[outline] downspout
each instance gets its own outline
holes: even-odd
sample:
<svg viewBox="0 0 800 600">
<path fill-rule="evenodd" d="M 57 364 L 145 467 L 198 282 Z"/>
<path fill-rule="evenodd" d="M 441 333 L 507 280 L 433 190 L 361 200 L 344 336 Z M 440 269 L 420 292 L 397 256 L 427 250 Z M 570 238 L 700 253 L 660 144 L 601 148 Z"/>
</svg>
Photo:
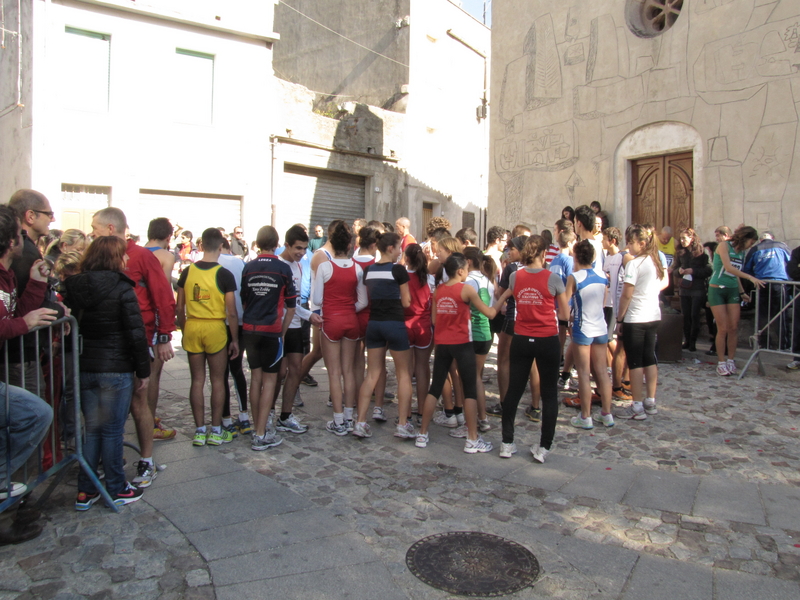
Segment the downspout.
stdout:
<svg viewBox="0 0 800 600">
<path fill-rule="evenodd" d="M 270 134 L 271 156 L 270 190 L 271 221 L 271 226 L 276 227 L 276 216 L 277 210 L 275 202 L 275 194 L 274 190 L 275 164 L 277 159 L 276 154 L 276 146 L 280 143 L 277 136 Z"/>
</svg>

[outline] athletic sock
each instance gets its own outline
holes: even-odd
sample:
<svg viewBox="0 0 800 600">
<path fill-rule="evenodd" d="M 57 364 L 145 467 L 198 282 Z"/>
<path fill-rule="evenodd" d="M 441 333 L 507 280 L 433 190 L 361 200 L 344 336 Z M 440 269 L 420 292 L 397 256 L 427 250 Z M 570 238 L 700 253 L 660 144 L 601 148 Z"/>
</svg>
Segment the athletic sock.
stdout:
<svg viewBox="0 0 800 600">
<path fill-rule="evenodd" d="M 239 415 L 239 421 L 241 422 L 245 421 L 249 421 L 249 417 L 247 412 L 240 412 Z"/>
<path fill-rule="evenodd" d="M 334 413 L 333 416 L 334 423 L 337 425 L 343 425 L 344 423 L 344 414 L 342 413 Z"/>
<path fill-rule="evenodd" d="M 197 427 L 196 430 L 197 433 L 206 433 L 207 431 L 206 426 L 200 426 L 202 427 Z"/>
<path fill-rule="evenodd" d="M 354 408 L 350 407 L 352 408 L 345 407 L 344 410 L 344 419 L 347 420 L 352 420 L 353 416 Z"/>
<path fill-rule="evenodd" d="M 455 408 L 454 406 L 453 412 L 455 415 L 459 415 L 463 413 L 463 408 L 461 407 L 456 406 Z"/>
<path fill-rule="evenodd" d="M 633 402 L 633 407 L 634 411 L 638 412 L 642 412 L 644 410 L 642 402 Z"/>
<path fill-rule="evenodd" d="M 562 371 L 561 373 L 561 377 L 562 379 L 566 379 L 570 377 L 570 371 Z"/>
<path fill-rule="evenodd" d="M 232 425 L 232 420 L 229 416 L 228 418 L 223 418 L 222 420 L 222 424 L 223 426 L 228 427 Z"/>
<path fill-rule="evenodd" d="M 221 430 L 222 430 L 221 426 L 214 426 L 212 425 L 211 429 L 213 434 L 221 434 Z"/>
<path fill-rule="evenodd" d="M 148 457 L 148 458 L 143 457 L 139 459 L 141 460 L 139 461 L 143 461 L 147 463 L 151 466 L 153 465 L 153 459 L 152 457 Z"/>
<path fill-rule="evenodd" d="M 455 412 L 454 413 L 454 409 L 446 409 L 444 410 L 445 414 L 448 418 L 454 416 Z"/>
<path fill-rule="evenodd" d="M 280 419 L 281 421 L 285 421 L 290 417 L 292 413 L 290 412 L 281 412 L 280 415 Z"/>
</svg>

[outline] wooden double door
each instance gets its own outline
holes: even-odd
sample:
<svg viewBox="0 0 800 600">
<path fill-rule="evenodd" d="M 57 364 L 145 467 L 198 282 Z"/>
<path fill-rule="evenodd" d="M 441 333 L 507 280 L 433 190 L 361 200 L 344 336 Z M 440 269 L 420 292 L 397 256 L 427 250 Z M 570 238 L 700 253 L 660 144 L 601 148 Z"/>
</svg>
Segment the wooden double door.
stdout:
<svg viewBox="0 0 800 600">
<path fill-rule="evenodd" d="M 649 223 L 654 224 L 657 232 L 665 226 L 670 226 L 676 239 L 680 230 L 693 226 L 693 154 L 690 152 L 645 158 L 632 161 L 632 222 L 642 224 Z"/>
</svg>

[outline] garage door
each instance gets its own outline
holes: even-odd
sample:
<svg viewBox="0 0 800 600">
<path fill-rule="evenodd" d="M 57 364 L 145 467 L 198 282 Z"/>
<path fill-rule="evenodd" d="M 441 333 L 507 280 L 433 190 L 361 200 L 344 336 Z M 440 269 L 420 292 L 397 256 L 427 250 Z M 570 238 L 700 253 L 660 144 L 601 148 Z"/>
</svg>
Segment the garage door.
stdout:
<svg viewBox="0 0 800 600">
<path fill-rule="evenodd" d="M 303 223 L 311 227 L 317 223 L 322 224 L 325 229 L 333 219 L 344 219 L 349 225 L 356 219 L 365 217 L 365 177 L 286 164 L 284 174 L 281 196 L 276 199 L 277 211 L 276 219 L 279 232 L 283 233 L 287 228 L 296 223 Z"/>
<path fill-rule="evenodd" d="M 143 242 L 147 241 L 147 230 L 150 220 L 160 217 L 168 217 L 174 226 L 179 225 L 191 231 L 195 238 L 199 237 L 204 229 L 211 227 L 224 227 L 228 234 L 232 233 L 233 227 L 241 224 L 241 196 L 235 196 L 140 189 L 140 206 L 135 219 L 129 217 L 129 226 L 132 232 L 141 236 Z"/>
</svg>

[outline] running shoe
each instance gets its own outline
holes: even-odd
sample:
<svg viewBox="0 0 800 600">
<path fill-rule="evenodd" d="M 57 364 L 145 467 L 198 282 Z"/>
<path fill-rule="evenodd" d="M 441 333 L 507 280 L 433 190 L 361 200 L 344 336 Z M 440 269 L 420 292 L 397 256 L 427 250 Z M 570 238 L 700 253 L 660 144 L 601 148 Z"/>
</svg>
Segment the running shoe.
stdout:
<svg viewBox="0 0 800 600">
<path fill-rule="evenodd" d="M 233 436 L 231 432 L 221 427 L 220 433 L 216 433 L 212 430 L 207 439 L 207 445 L 218 446 L 224 444 L 233 442 Z"/>
<path fill-rule="evenodd" d="M 372 417 L 374 421 L 381 422 L 386 422 L 387 420 L 384 409 L 382 407 L 376 406 L 373 409 Z"/>
<path fill-rule="evenodd" d="M 481 453 L 487 453 L 492 451 L 493 447 L 492 443 L 484 440 L 480 435 L 476 440 L 471 440 L 467 439 L 463 451 L 470 454 Z"/>
<path fill-rule="evenodd" d="M 250 420 L 241 420 L 237 419 L 234 424 L 237 428 L 240 435 L 247 435 L 252 433 L 253 429 Z"/>
<path fill-rule="evenodd" d="M 332 420 L 327 422 L 326 426 L 326 430 L 338 436 L 344 436 L 348 434 L 347 427 L 343 423 L 340 425 L 338 425 Z"/>
<path fill-rule="evenodd" d="M 394 436 L 403 439 L 414 439 L 417 435 L 413 425 L 410 421 L 407 421 L 405 425 L 397 425 L 395 430 Z"/>
<path fill-rule="evenodd" d="M 605 427 L 609 428 L 614 426 L 614 418 L 612 413 L 605 414 L 605 413 L 600 412 L 600 420 Z"/>
<path fill-rule="evenodd" d="M 154 420 L 154 424 L 155 424 L 153 437 L 154 441 L 165 440 L 169 440 L 175 438 L 176 434 L 176 430 L 172 428 L 168 428 L 163 425 L 160 418 L 156 417 Z"/>
<path fill-rule="evenodd" d="M 328 400 L 327 398 L 326 405 L 329 407 L 333 407 L 332 397 L 329 394 Z"/>
<path fill-rule="evenodd" d="M 620 407 L 613 413 L 615 417 L 623 419 L 641 420 L 645 420 L 647 418 L 647 414 L 643 408 L 637 411 L 632 404 L 625 407 Z"/>
<path fill-rule="evenodd" d="M 193 445 L 198 447 L 206 445 L 208 436 L 208 433 L 204 431 L 196 431 L 193 438 Z"/>
<path fill-rule="evenodd" d="M 302 434 L 308 431 L 308 426 L 300 423 L 297 419 L 294 414 L 290 414 L 285 421 L 278 418 L 276 428 L 279 431 L 287 432 L 295 434 Z"/>
<path fill-rule="evenodd" d="M 269 448 L 277 446 L 283 442 L 282 438 L 269 431 L 266 431 L 264 436 L 258 436 L 253 434 L 251 442 L 251 450 L 256 451 L 263 451 Z"/>
<path fill-rule="evenodd" d="M 236 439 L 239 435 L 239 431 L 238 428 L 235 423 L 232 422 L 230 425 L 222 425 L 222 430 L 227 431 L 231 434 L 232 438 L 232 439 Z"/>
<path fill-rule="evenodd" d="M 318 382 L 316 381 L 314 377 L 309 374 L 308 373 L 301 381 L 301 383 L 305 385 L 310 387 L 314 387 L 318 386 Z"/>
<path fill-rule="evenodd" d="M 549 455 L 550 451 L 541 446 L 535 448 L 531 448 L 531 451 L 534 461 L 540 463 L 544 463 L 547 456 Z"/>
<path fill-rule="evenodd" d="M 355 422 L 354 419 L 345 419 L 345 425 L 347 432 L 351 432 L 353 431 L 355 426 Z"/>
<path fill-rule="evenodd" d="M 537 408 L 533 408 L 532 406 L 528 406 L 525 410 L 525 414 L 531 422 L 541 422 L 541 410 Z"/>
<path fill-rule="evenodd" d="M 143 460 L 137 461 L 137 476 L 133 479 L 131 483 L 138 488 L 145 488 L 149 487 L 157 476 L 158 472 L 154 464 L 149 463 Z"/>
<path fill-rule="evenodd" d="M 650 415 L 654 415 L 658 414 L 658 410 L 656 406 L 656 400 L 653 398 L 645 398 L 643 402 L 643 406 L 646 414 Z"/>
<path fill-rule="evenodd" d="M 566 391 L 570 390 L 571 380 L 570 376 L 562 377 L 560 374 L 558 384 L 559 389 Z"/>
<path fill-rule="evenodd" d="M 718 376 L 728 376 L 731 374 L 730 373 L 728 369 L 727 362 L 718 362 L 717 369 L 716 367 L 716 372 Z"/>
<path fill-rule="evenodd" d="M 75 509 L 78 511 L 85 511 L 90 509 L 93 504 L 97 502 L 100 498 L 100 493 L 90 494 L 83 492 L 78 492 L 75 503 Z"/>
<path fill-rule="evenodd" d="M 468 435 L 468 430 L 465 424 L 450 430 L 449 433 L 450 437 L 459 438 L 466 438 Z"/>
<path fill-rule="evenodd" d="M 498 416 L 498 417 L 502 416 L 502 406 L 499 402 L 494 405 L 486 408 L 487 415 Z"/>
<path fill-rule="evenodd" d="M 623 401 L 632 401 L 632 396 L 628 390 L 622 387 L 612 389 L 612 400 Z"/>
<path fill-rule="evenodd" d="M 800 361 L 796 360 L 794 360 L 787 364 L 786 367 L 789 370 L 796 370 L 800 369 Z"/>
<path fill-rule="evenodd" d="M 357 422 L 351 435 L 362 438 L 368 438 L 372 436 L 370 425 L 366 423 L 362 424 Z"/>
<path fill-rule="evenodd" d="M 428 444 L 429 440 L 429 434 L 420 434 L 416 435 L 415 446 L 419 448 L 426 448 Z"/>
<path fill-rule="evenodd" d="M 463 413 L 455 414 L 456 418 L 458 427 L 459 426 L 463 426 L 465 423 L 465 418 Z"/>
<path fill-rule="evenodd" d="M 727 368 L 730 375 L 735 375 L 737 372 L 737 370 L 734 359 L 727 359 L 726 364 Z"/>
<path fill-rule="evenodd" d="M 510 458 L 513 454 L 517 453 L 517 448 L 514 442 L 510 443 L 501 443 L 499 456 L 502 458 Z"/>
<path fill-rule="evenodd" d="M 448 417 L 444 411 L 439 411 L 435 413 L 433 420 L 434 424 L 444 427 L 450 428 L 454 428 L 458 427 L 458 421 L 456 415 L 452 415 Z"/>
<path fill-rule="evenodd" d="M 10 497 L 17 497 L 24 494 L 28 489 L 26 484 L 18 482 L 11 482 L 11 486 Z M 8 488 L 2 488 L 0 491 L 0 500 L 6 500 L 9 496 L 9 492 Z"/>
<path fill-rule="evenodd" d="M 583 429 L 590 430 L 594 428 L 593 421 L 591 416 L 584 418 L 579 415 L 570 418 L 570 424 L 574 427 Z"/>
<path fill-rule="evenodd" d="M 483 419 L 478 421 L 478 428 L 480 432 L 486 432 L 492 429 L 491 425 L 488 419 Z"/>
<path fill-rule="evenodd" d="M 127 481 L 125 487 L 120 493 L 111 495 L 113 503 L 117 506 L 123 506 L 138 501 L 143 496 L 143 490 L 132 485 Z"/>
</svg>

